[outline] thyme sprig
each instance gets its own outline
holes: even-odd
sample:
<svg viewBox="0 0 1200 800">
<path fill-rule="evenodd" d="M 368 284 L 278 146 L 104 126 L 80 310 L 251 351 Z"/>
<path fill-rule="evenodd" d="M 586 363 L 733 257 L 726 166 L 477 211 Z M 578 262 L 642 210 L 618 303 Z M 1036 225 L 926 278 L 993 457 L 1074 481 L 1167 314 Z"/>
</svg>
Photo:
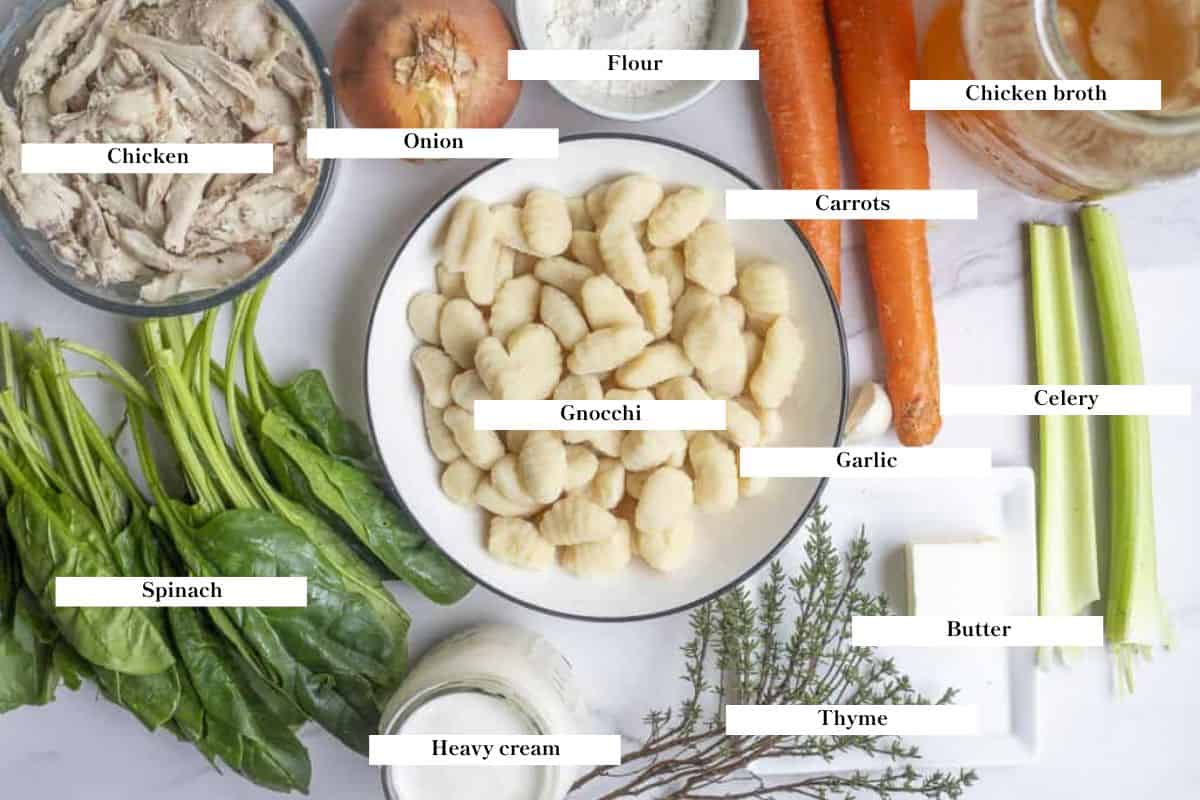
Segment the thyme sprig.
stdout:
<svg viewBox="0 0 1200 800">
<path fill-rule="evenodd" d="M 599 767 L 583 775 L 572 788 L 603 787 L 598 800 L 645 797 L 709 800 L 878 797 L 957 798 L 978 779 L 974 770 L 920 772 L 910 763 L 920 759 L 919 749 L 893 736 L 724 736 L 723 708 L 727 704 L 867 705 L 929 704 L 891 660 L 850 642 L 852 617 L 887 614 L 886 597 L 868 594 L 860 588 L 871 553 L 863 530 L 853 538 L 843 558 L 833 543 L 824 508 L 817 508 L 808 523 L 803 562 L 795 576 L 788 576 L 778 560 L 772 563 L 756 593 L 742 586 L 696 609 L 690 616 L 691 638 L 682 648 L 683 676 L 689 691 L 677 707 L 650 711 L 644 718 L 648 734 L 642 746 L 625 756 L 622 765 Z M 781 757 L 832 760 L 849 752 L 876 757 L 885 765 L 878 770 L 769 779 L 749 771 L 754 761 Z M 936 702 L 952 703 L 956 691 L 948 688 Z"/>
</svg>

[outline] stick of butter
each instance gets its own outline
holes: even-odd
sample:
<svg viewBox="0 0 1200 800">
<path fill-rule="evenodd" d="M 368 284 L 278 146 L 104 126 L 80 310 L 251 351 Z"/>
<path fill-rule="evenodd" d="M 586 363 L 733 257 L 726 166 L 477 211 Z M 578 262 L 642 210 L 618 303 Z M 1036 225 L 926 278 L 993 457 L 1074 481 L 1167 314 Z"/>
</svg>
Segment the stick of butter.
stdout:
<svg viewBox="0 0 1200 800">
<path fill-rule="evenodd" d="M 1008 593 L 1006 553 L 1001 543 L 993 539 L 963 542 L 910 542 L 907 547 L 907 564 L 909 599 L 909 614 L 915 616 L 1004 615 Z"/>
</svg>

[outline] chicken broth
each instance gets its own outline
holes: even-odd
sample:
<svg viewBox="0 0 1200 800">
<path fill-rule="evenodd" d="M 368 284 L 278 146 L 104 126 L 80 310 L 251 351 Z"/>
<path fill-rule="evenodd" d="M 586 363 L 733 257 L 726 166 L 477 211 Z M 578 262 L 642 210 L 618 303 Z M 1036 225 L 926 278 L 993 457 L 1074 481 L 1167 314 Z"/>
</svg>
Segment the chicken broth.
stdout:
<svg viewBox="0 0 1200 800">
<path fill-rule="evenodd" d="M 1027 192 L 1061 200 L 1081 199 L 1117 192 L 1142 183 L 1189 173 L 1200 165 L 1200 0 L 949 0 L 940 7 L 924 39 L 923 78 L 948 80 L 1157 79 L 1163 83 L 1163 110 L 1155 113 L 1066 111 L 952 111 L 944 114 L 953 134 L 1002 177 Z M 1051 32 L 1045 39 L 1039 35 L 1039 27 Z"/>
<path fill-rule="evenodd" d="M 219 288 L 249 275 L 288 239 L 315 194 L 321 165 L 304 157 L 306 128 L 325 124 L 321 86 L 304 42 L 283 14 L 267 0 L 166 0 L 152 5 L 138 0 L 73 0 L 46 13 L 23 48 L 13 88 L 0 102 L 0 189 L 20 224 L 45 236 L 57 257 L 86 277 L 104 285 L 134 284 L 145 302 L 163 302 L 177 295 Z M 166 174 L 60 175 L 21 174 L 19 149 L 24 142 L 151 144 L 266 142 L 274 145 L 274 173 L 254 175 Z"/>
</svg>

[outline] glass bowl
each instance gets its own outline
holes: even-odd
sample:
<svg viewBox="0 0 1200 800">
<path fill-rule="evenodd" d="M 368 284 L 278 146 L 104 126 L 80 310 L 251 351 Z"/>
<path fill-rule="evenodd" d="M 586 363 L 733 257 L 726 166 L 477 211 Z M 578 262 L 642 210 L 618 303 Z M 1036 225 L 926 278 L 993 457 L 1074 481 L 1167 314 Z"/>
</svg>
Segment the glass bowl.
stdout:
<svg viewBox="0 0 1200 800">
<path fill-rule="evenodd" d="M 331 192 L 336 170 L 336 160 L 324 160 L 314 193 L 301 218 L 288 238 L 251 272 L 239 280 L 223 287 L 177 295 L 161 303 L 145 302 L 138 297 L 140 285 L 136 283 L 101 285 L 77 273 L 75 268 L 59 259 L 52 251 L 47 240 L 40 232 L 23 227 L 6 198 L 0 198 L 0 230 L 22 260 L 38 274 L 59 290 L 76 300 L 108 312 L 140 317 L 174 316 L 197 313 L 226 302 L 253 287 L 276 271 L 294 254 L 316 223 Z M 17 72 L 24 55 L 24 46 L 45 14 L 71 0 L 22 0 L 0 33 L 0 92 L 12 99 Z M 269 0 L 287 19 L 301 38 L 317 72 L 327 126 L 336 128 L 338 117 L 330 71 L 318 42 L 298 10 L 287 0 Z"/>
</svg>

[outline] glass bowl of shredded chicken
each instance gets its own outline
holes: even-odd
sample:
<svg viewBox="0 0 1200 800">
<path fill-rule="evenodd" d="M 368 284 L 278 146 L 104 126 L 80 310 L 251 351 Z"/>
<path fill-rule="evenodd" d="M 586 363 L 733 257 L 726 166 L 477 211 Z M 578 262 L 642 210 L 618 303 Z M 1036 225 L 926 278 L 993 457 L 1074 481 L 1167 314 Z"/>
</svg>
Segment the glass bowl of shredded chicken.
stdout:
<svg viewBox="0 0 1200 800">
<path fill-rule="evenodd" d="M 286 0 L 55 0 L 22 3 L 0 37 L 0 227 L 23 261 L 72 298 L 109 311 L 139 316 L 188 314 L 223 303 L 274 272 L 294 253 L 317 219 L 331 188 L 335 161 L 307 160 L 305 148 L 307 129 L 336 125 L 336 108 L 328 70 L 318 44 L 297 10 Z M 21 171 L 22 142 L 135 144 L 178 143 L 271 143 L 274 172 L 257 174 L 26 174 Z"/>
</svg>

